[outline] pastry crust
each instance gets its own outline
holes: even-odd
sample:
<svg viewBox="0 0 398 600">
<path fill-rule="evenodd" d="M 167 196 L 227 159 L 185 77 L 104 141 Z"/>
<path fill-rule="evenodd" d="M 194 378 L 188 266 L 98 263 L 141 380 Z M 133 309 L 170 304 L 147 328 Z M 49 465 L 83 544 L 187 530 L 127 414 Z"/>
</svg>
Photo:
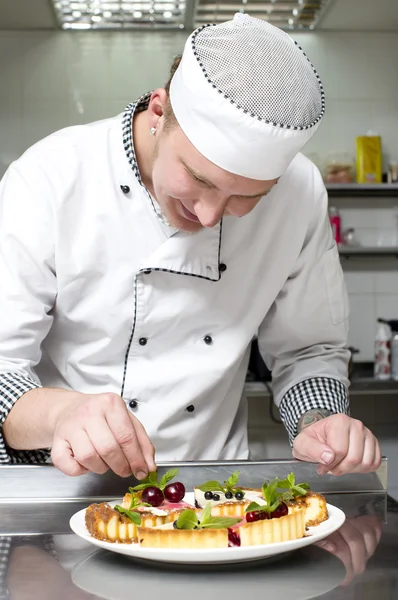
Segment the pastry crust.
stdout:
<svg viewBox="0 0 398 600">
<path fill-rule="evenodd" d="M 187 548 L 191 549 L 218 548 L 228 548 L 228 529 L 209 529 L 183 530 L 154 527 L 155 528 L 138 527 L 138 538 L 140 545 L 144 547 L 161 548 Z"/>
<path fill-rule="evenodd" d="M 120 513 L 114 509 L 107 503 L 91 504 L 86 510 L 85 517 L 86 527 L 90 535 L 102 541 L 118 543 L 135 543 L 138 541 L 137 532 L 137 527 L 127 516 Z M 140 511 L 141 519 L 141 525 L 149 528 L 171 522 L 178 518 L 179 512 L 170 512 L 163 516 L 155 515 L 149 512 Z"/>
<path fill-rule="evenodd" d="M 316 526 L 325 521 L 329 518 L 326 500 L 324 496 L 318 493 L 309 491 L 305 496 L 301 496 L 293 500 L 286 503 L 290 510 L 296 506 L 303 507 L 305 511 L 305 523 L 306 527 Z"/>
<path fill-rule="evenodd" d="M 235 531 L 240 538 L 241 546 L 250 546 L 290 541 L 305 537 L 305 511 L 303 507 L 293 507 L 291 512 L 283 517 L 246 523 L 238 528 Z"/>
</svg>

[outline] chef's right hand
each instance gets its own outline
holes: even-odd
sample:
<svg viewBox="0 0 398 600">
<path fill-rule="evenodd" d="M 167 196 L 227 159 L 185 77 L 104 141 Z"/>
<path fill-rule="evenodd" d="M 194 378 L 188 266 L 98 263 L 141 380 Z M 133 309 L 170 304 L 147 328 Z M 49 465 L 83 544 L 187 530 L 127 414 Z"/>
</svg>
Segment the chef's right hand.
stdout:
<svg viewBox="0 0 398 600">
<path fill-rule="evenodd" d="M 345 578 L 340 585 L 345 586 L 349 584 L 355 577 L 361 574 L 365 571 L 367 562 L 374 553 L 380 541 L 382 533 L 382 527 L 380 521 L 374 516 L 366 515 L 351 519 L 347 519 L 341 528 L 320 542 L 315 544 L 339 558 L 346 568 L 346 574 Z"/>
<path fill-rule="evenodd" d="M 126 477 L 132 474 L 138 479 L 143 479 L 149 472 L 157 470 L 154 460 L 154 448 L 142 424 L 129 412 L 123 399 L 115 393 L 107 393 L 91 395 L 72 392 L 71 400 L 66 402 L 56 418 L 51 455 L 52 463 L 66 475 L 76 476 L 89 472 L 102 474 L 110 469 L 120 476 Z"/>
</svg>

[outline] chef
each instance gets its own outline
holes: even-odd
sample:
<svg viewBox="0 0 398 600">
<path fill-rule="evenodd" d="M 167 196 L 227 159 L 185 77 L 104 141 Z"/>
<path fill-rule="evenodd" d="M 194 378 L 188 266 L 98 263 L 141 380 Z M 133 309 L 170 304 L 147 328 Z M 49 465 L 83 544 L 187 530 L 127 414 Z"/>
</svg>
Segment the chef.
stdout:
<svg viewBox="0 0 398 600">
<path fill-rule="evenodd" d="M 198 28 L 189 38 L 168 84 L 130 104 L 122 115 L 87 125 L 63 129 L 36 144 L 10 166 L 1 183 L 0 220 L 0 463 L 51 461 L 68 476 L 111 470 L 122 476 L 144 477 L 159 461 L 248 459 L 247 406 L 242 394 L 251 342 L 257 335 L 264 360 L 272 372 L 274 396 L 296 458 L 317 463 L 319 474 L 375 471 L 381 461 L 378 442 L 364 425 L 348 416 L 347 341 L 348 304 L 338 252 L 329 226 L 327 193 L 317 168 L 300 153 L 320 125 L 326 106 L 321 80 L 301 48 L 285 33 L 263 21 L 238 13 L 231 22 Z"/>
</svg>

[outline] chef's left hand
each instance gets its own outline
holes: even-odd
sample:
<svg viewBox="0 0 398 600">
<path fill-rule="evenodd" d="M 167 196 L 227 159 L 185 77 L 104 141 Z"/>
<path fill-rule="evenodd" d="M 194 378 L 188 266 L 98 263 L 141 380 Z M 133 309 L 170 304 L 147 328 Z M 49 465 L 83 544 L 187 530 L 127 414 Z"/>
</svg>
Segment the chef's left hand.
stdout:
<svg viewBox="0 0 398 600">
<path fill-rule="evenodd" d="M 368 428 L 360 421 L 343 414 L 335 414 L 316 421 L 304 428 L 295 439 L 293 447 L 293 457 L 303 461 L 318 463 L 318 474 L 323 475 L 327 473 L 338 476 L 352 472 L 359 473 L 374 472 L 381 464 L 381 453 L 378 441 Z"/>
</svg>

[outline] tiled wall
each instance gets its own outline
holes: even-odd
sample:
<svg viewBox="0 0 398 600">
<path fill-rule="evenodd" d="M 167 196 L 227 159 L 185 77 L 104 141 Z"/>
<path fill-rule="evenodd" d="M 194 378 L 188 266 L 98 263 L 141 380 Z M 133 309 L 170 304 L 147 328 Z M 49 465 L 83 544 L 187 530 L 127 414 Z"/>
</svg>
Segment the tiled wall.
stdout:
<svg viewBox="0 0 398 600">
<path fill-rule="evenodd" d="M 369 361 L 374 359 L 374 340 L 377 328 L 377 318 L 398 319 L 398 259 L 394 256 L 388 257 L 384 256 L 369 258 L 359 257 L 341 258 L 350 301 L 350 327 L 349 338 L 350 344 L 360 350 L 360 354 L 356 358 L 362 361 Z M 354 227 L 357 241 L 364 247 L 386 247 L 391 246 L 398 247 L 398 197 L 394 198 L 348 198 L 330 199 L 330 203 L 338 207 L 340 212 L 343 230 L 350 227 Z M 395 129 L 398 136 L 398 121 Z"/>
<path fill-rule="evenodd" d="M 182 50 L 186 35 L 180 32 L 112 32 L 25 32 L 0 32 L 0 177 L 8 164 L 31 144 L 52 131 L 65 126 L 94 120 L 118 113 L 139 94 L 165 83 L 171 59 Z M 323 80 L 327 96 L 327 113 L 323 124 L 306 149 L 319 162 L 331 153 L 347 151 L 354 155 L 354 136 L 366 133 L 369 128 L 377 130 L 383 136 L 383 146 L 386 157 L 398 157 L 398 136 L 396 130 L 398 119 L 398 38 L 395 34 L 365 33 L 335 33 L 324 32 L 294 35 L 317 68 Z"/>
</svg>

